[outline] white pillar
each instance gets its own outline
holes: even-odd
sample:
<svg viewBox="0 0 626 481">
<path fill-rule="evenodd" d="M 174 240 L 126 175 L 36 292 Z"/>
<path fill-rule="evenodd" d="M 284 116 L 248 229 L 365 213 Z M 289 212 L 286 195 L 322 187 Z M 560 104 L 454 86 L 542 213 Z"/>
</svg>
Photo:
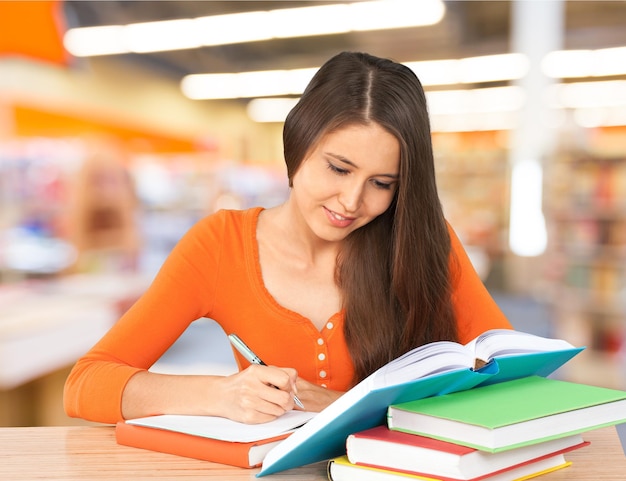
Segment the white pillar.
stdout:
<svg viewBox="0 0 626 481">
<path fill-rule="evenodd" d="M 538 256 L 544 252 L 547 241 L 546 228 L 542 210 L 542 185 L 543 163 L 547 155 L 553 151 L 556 139 L 554 118 L 545 101 L 546 90 L 554 80 L 546 76 L 541 69 L 541 63 L 546 54 L 552 51 L 562 49 L 564 14 L 564 2 L 560 0 L 517 0 L 512 3 L 511 34 L 511 51 L 525 54 L 529 60 L 529 73 L 516 84 L 524 89 L 526 100 L 525 105 L 520 114 L 517 128 L 511 133 L 511 146 L 510 161 L 512 170 L 509 236 L 509 245 L 514 254 L 520 256 Z"/>
</svg>

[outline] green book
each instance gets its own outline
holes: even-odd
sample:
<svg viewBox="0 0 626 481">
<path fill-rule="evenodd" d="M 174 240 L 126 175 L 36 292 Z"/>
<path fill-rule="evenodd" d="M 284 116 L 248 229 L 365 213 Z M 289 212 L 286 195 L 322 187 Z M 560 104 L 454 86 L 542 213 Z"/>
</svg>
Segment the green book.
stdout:
<svg viewBox="0 0 626 481">
<path fill-rule="evenodd" d="M 519 379 L 439 396 L 430 397 L 389 406 L 387 417 L 388 427 L 393 430 L 422 435 L 491 452 L 498 452 L 607 426 L 626 423 L 626 392 L 617 390 L 535 376 Z"/>
</svg>

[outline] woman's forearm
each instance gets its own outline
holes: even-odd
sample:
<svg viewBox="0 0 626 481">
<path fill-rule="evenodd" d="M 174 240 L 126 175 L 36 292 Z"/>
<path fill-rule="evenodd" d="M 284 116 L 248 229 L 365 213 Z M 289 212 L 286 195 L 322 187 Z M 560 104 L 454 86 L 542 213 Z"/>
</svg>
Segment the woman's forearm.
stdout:
<svg viewBox="0 0 626 481">
<path fill-rule="evenodd" d="M 219 391 L 218 385 L 224 378 L 217 376 L 193 375 L 175 375 L 154 373 L 147 371 L 141 371 L 130 378 L 122 394 L 122 415 L 126 419 L 162 414 L 215 415 L 224 415 L 220 412 Z"/>
</svg>

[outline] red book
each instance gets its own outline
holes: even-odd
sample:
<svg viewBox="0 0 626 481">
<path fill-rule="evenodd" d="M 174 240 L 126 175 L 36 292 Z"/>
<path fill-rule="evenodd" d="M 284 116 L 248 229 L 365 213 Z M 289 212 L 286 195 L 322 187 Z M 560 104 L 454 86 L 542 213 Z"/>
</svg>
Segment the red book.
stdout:
<svg viewBox="0 0 626 481">
<path fill-rule="evenodd" d="M 274 437 L 250 442 L 234 442 L 215 439 L 180 432 L 135 425 L 119 422 L 116 426 L 115 433 L 118 444 L 213 462 L 246 468 L 260 466 L 267 452 L 292 433 L 284 433 Z"/>
<path fill-rule="evenodd" d="M 353 464 L 393 470 L 421 476 L 433 476 L 440 479 L 475 481 L 533 462 L 560 454 L 588 445 L 579 434 L 565 437 L 496 453 L 491 453 L 460 445 L 412 434 L 389 430 L 385 425 L 348 435 L 346 444 L 348 461 Z"/>
</svg>

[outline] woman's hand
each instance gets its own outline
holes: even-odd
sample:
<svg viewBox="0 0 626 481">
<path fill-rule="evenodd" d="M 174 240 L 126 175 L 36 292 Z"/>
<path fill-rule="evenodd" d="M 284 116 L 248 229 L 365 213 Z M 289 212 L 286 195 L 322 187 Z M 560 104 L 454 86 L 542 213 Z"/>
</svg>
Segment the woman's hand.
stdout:
<svg viewBox="0 0 626 481">
<path fill-rule="evenodd" d="M 302 402 L 306 411 L 319 412 L 325 408 L 341 396 L 344 392 L 330 390 L 307 381 L 301 378 L 297 378 L 296 384 L 298 397 Z"/>
<path fill-rule="evenodd" d="M 214 394 L 220 397 L 217 401 L 224 416 L 237 421 L 252 424 L 267 422 L 272 420 L 293 409 L 295 404 L 293 398 L 297 391 L 297 372 L 290 368 L 280 368 L 272 366 L 251 365 L 241 372 L 225 377 L 218 383 L 220 390 Z"/>
</svg>

